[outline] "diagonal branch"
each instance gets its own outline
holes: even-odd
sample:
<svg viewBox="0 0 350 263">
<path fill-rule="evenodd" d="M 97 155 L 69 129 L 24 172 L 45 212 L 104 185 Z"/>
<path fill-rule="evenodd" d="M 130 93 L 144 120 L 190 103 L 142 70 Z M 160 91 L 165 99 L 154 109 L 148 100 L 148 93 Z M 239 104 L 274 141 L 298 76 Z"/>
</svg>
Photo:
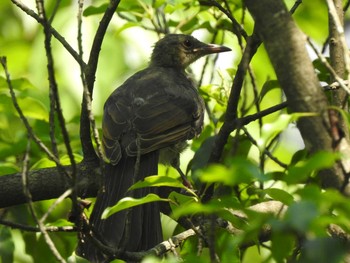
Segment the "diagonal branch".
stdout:
<svg viewBox="0 0 350 263">
<path fill-rule="evenodd" d="M 252 36 L 248 37 L 247 44 L 240 62 L 232 85 L 230 94 L 226 111 L 224 123 L 219 132 L 215 144 L 215 146 L 211 154 L 209 162 L 217 162 L 220 160 L 223 149 L 227 141 L 230 134 L 235 127 L 235 121 L 238 117 L 238 106 L 240 95 L 243 85 L 244 80 L 250 61 L 257 50 L 261 43 L 255 32 Z"/>
<path fill-rule="evenodd" d="M 49 26 L 52 34 L 64 47 L 72 56 L 77 62 L 79 65 L 85 68 L 86 64 L 79 55 L 65 39 L 62 35 L 61 35 L 51 26 Z M 16 0 L 11 0 L 12 2 L 24 12 L 28 15 L 35 19 L 36 21 L 42 25 L 43 25 L 44 22 L 42 18 L 34 11 L 22 3 Z"/>
<path fill-rule="evenodd" d="M 109 24 L 119 4 L 120 0 L 111 0 L 100 22 L 99 26 L 95 35 L 90 54 L 89 60 L 84 72 L 85 74 L 86 85 L 84 86 L 81 115 L 80 122 L 80 136 L 84 158 L 84 160 L 89 161 L 97 161 L 98 157 L 95 152 L 92 142 L 90 129 L 92 124 L 94 128 L 94 121 L 92 117 L 91 108 L 91 104 L 96 74 L 97 67 L 102 44 L 106 32 Z"/>
</svg>

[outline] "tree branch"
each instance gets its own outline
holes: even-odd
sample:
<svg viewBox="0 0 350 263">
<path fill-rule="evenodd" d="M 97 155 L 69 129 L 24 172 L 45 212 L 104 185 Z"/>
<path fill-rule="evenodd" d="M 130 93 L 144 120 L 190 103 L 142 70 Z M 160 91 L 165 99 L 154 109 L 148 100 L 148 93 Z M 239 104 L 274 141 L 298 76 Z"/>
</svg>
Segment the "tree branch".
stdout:
<svg viewBox="0 0 350 263">
<path fill-rule="evenodd" d="M 64 37 L 57 32 L 54 28 L 50 26 L 50 30 L 52 34 L 65 48 L 72 56 L 78 63 L 81 66 L 85 68 L 86 64 L 79 55 L 65 39 Z M 35 19 L 36 21 L 42 25 L 43 25 L 43 20 L 39 17 L 40 16 L 31 9 L 22 3 L 16 0 L 11 0 L 12 2 L 24 12 L 28 15 Z"/>
<path fill-rule="evenodd" d="M 68 176 L 63 174 L 57 167 L 52 167 L 28 172 L 28 187 L 34 201 L 49 200 L 60 196 L 71 187 L 71 180 Z M 96 196 L 101 180 L 101 172 L 99 167 L 94 163 L 81 163 L 77 165 L 77 187 L 76 191 L 78 196 L 83 198 Z M 26 203 L 26 198 L 23 192 L 23 187 L 21 173 L 15 173 L 17 174 L 12 174 L 0 176 L 0 208 L 12 206 Z M 64 169 L 71 173 L 72 166 L 65 166 Z"/>
<path fill-rule="evenodd" d="M 254 32 L 252 36 L 248 37 L 247 44 L 240 62 L 232 85 L 227 107 L 225 117 L 224 123 L 219 132 L 215 144 L 215 146 L 210 157 L 209 162 L 217 162 L 220 160 L 223 149 L 227 141 L 230 134 L 235 127 L 235 122 L 238 117 L 238 106 L 241 90 L 243 86 L 243 82 L 250 62 L 261 42 Z"/>
<path fill-rule="evenodd" d="M 81 115 L 80 122 L 80 136 L 84 158 L 87 161 L 99 161 L 98 157 L 95 152 L 92 142 L 90 129 L 93 122 L 91 110 L 91 104 L 93 92 L 94 85 L 96 76 L 96 72 L 100 53 L 103 40 L 109 24 L 119 4 L 120 0 L 111 0 L 100 22 L 99 26 L 95 35 L 90 54 L 89 60 L 84 72 L 85 74 L 86 86 L 84 86 Z"/>
<path fill-rule="evenodd" d="M 0 220 L 0 225 L 3 225 L 9 227 L 13 229 L 18 229 L 23 231 L 32 232 L 40 232 L 40 229 L 37 227 L 25 225 L 9 221 L 1 219 Z M 45 229 L 48 232 L 76 232 L 76 228 L 72 226 L 63 226 L 59 227 L 55 226 L 46 226 Z"/>
</svg>

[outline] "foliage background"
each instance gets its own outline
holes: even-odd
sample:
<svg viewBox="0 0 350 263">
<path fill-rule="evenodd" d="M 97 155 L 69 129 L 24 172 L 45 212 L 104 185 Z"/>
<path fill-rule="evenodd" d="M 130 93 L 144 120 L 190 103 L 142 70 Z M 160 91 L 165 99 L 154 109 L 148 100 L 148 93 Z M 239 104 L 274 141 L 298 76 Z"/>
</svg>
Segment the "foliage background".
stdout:
<svg viewBox="0 0 350 263">
<path fill-rule="evenodd" d="M 347 199 L 334 190 L 322 191 L 317 184 L 304 185 L 305 179 L 313 178 L 318 170 L 332 166 L 337 158 L 334 154 L 322 152 L 308 158 L 303 151 L 304 144 L 295 123 L 299 116 L 289 115 L 286 109 L 269 115 L 233 132 L 227 145 L 222 163 L 197 170 L 192 168 L 201 165 L 200 157 L 210 150 L 203 142 L 215 134 L 222 124 L 229 92 L 242 51 L 236 36 L 232 33 L 229 19 L 219 10 L 191 0 L 156 1 L 142 0 L 136 1 L 122 1 L 105 37 L 96 76 L 95 92 L 93 98 L 93 110 L 98 127 L 101 127 L 101 116 L 104 102 L 111 92 L 129 76 L 146 66 L 152 49 L 152 44 L 159 39 L 159 31 L 168 30 L 173 33 L 192 34 L 205 42 L 222 43 L 232 48 L 233 52 L 196 62 L 190 69 L 196 79 L 201 85 L 201 90 L 210 110 L 203 134 L 182 157 L 182 166 L 185 171 L 194 153 L 202 149 L 198 159 L 191 161 L 192 179 L 220 183 L 224 186 L 219 192 L 221 196 L 230 196 L 229 201 L 215 204 L 215 213 L 221 215 L 224 208 L 243 209 L 267 200 L 276 200 L 290 206 L 285 215 L 280 217 L 272 214 L 253 214 L 247 225 L 239 220 L 228 219 L 244 232 L 234 237 L 221 229 L 216 234 L 216 251 L 222 262 L 283 262 L 297 260 L 304 262 L 340 262 L 346 250 L 339 240 L 330 238 L 326 228 L 331 222 L 340 225 L 349 235 L 350 213 Z M 49 106 L 46 56 L 43 47 L 44 38 L 41 26 L 9 1 L 1 1 L 0 6 L 0 56 L 7 56 L 8 66 L 19 103 L 34 130 L 45 144 L 50 145 L 49 128 Z M 55 70 L 63 111 L 76 162 L 83 160 L 79 135 L 79 120 L 83 90 L 80 77 L 79 66 L 58 41 L 52 40 L 52 46 L 55 62 Z M 21 172 L 28 140 L 26 131 L 12 104 L 4 73 L 0 70 L 0 175 Z M 245 116 L 281 103 L 285 98 L 277 82 L 275 72 L 262 45 L 251 61 L 251 76 L 246 76 L 239 107 L 239 117 Z M 56 262 L 55 258 L 47 247 L 42 234 L 19 230 L 0 225 L 0 262 Z M 323 0 L 303 1 L 292 16 L 300 28 L 320 49 L 328 37 L 327 5 Z M 52 25 L 77 50 L 77 2 L 68 0 L 44 2 L 48 15 L 55 13 Z M 98 0 L 85 3 L 83 23 L 84 60 L 88 60 L 88 53 L 106 2 Z M 58 232 L 50 235 L 63 258 L 75 261 L 73 253 L 77 240 L 76 233 Z M 0 210 L 0 218 L 26 225 L 36 225 L 25 204 Z M 240 0 L 227 1 L 232 14 L 250 36 L 253 31 L 253 20 Z M 210 262 L 208 249 L 197 256 L 197 237 L 186 241 L 179 251 L 185 262 Z M 72 202 L 68 199 L 60 203 L 45 221 L 46 225 L 62 226 L 73 225 L 67 220 Z M 55 165 L 36 145 L 32 143 L 30 151 L 30 169 L 39 169 Z M 269 241 L 245 249 L 237 249 L 248 240 L 258 241 L 260 230 L 268 222 L 274 230 Z M 62 164 L 69 164 L 62 137 L 57 129 L 56 133 Z M 48 200 L 34 203 L 35 210 L 39 216 L 44 214 L 55 200 Z M 164 216 L 163 220 L 165 232 L 168 236 L 180 231 L 168 217 Z M 175 176 L 175 172 L 163 167 L 161 173 Z M 190 205 L 180 213 L 193 212 L 196 207 Z M 272 161 L 264 150 L 269 152 L 280 161 Z M 295 1 L 284 1 L 290 10 Z M 166 23 L 157 23 L 162 13 Z M 24 3 L 35 10 L 35 2 Z M 316 60 L 316 55 L 310 50 L 310 56 Z"/>
</svg>

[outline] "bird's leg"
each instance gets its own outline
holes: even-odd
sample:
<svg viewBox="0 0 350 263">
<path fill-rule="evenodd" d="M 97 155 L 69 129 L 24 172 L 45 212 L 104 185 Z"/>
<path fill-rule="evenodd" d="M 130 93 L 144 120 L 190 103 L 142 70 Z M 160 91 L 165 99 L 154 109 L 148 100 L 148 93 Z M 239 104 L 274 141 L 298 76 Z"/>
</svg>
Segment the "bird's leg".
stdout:
<svg viewBox="0 0 350 263">
<path fill-rule="evenodd" d="M 193 187 L 189 180 L 188 181 L 187 177 L 182 171 L 178 165 L 173 165 L 173 167 L 177 170 L 180 175 L 182 179 L 183 185 L 191 189 L 193 189 Z"/>
</svg>

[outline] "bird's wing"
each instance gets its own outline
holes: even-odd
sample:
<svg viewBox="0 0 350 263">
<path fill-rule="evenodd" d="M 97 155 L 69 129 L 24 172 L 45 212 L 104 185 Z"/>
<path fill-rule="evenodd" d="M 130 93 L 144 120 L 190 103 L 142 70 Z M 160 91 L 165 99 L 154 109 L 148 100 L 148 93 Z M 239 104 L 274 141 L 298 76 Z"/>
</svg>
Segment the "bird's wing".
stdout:
<svg viewBox="0 0 350 263">
<path fill-rule="evenodd" d="M 201 127 L 197 127 L 197 121 L 201 116 L 201 110 L 192 98 L 187 97 L 182 94 L 179 96 L 174 96 L 167 94 L 155 94 L 146 101 L 135 110 L 135 117 L 133 120 L 133 125 L 138 136 L 138 140 L 141 151 L 141 153 L 145 153 L 172 145 L 180 141 L 184 141 L 192 138 L 200 132 Z M 127 150 L 128 153 L 133 155 L 137 153 L 137 140 L 128 145 Z"/>
<path fill-rule="evenodd" d="M 203 107 L 202 102 L 197 92 L 192 86 L 191 82 L 187 82 L 190 86 L 176 84 L 172 82 L 161 83 L 157 77 L 156 81 L 151 79 L 141 82 L 137 81 L 131 82 L 135 86 L 125 88 L 122 86 L 120 91 L 112 95 L 105 105 L 105 111 L 103 123 L 103 141 L 107 157 L 113 163 L 117 163 L 123 150 L 130 156 L 135 156 L 139 152 L 143 154 L 163 148 L 174 144 L 180 141 L 184 141 L 192 138 L 201 131 L 203 118 Z"/>
</svg>

